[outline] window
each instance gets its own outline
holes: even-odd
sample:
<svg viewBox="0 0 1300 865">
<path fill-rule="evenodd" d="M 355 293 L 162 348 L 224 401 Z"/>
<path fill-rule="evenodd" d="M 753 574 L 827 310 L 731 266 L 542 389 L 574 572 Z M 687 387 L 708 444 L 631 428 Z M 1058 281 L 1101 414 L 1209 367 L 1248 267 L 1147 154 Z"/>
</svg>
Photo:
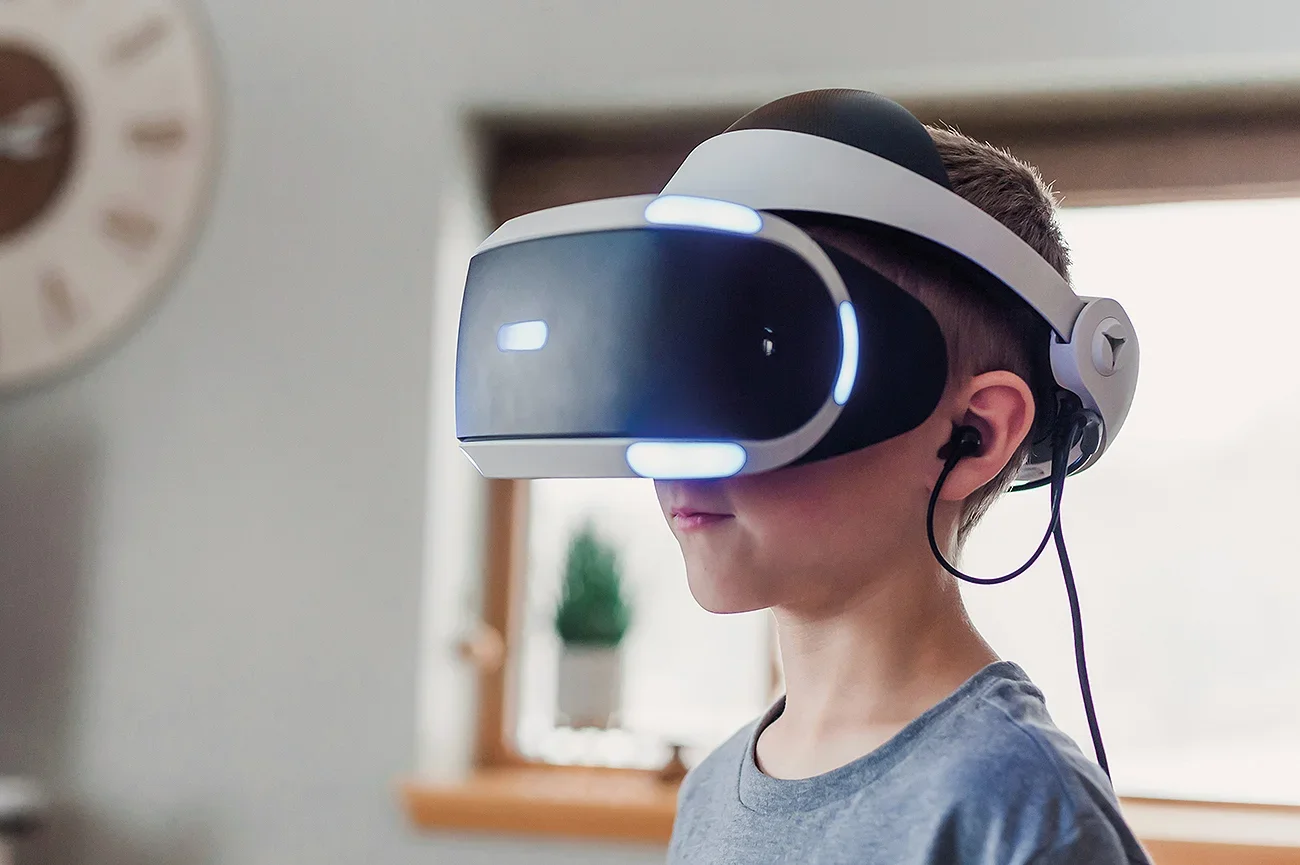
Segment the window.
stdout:
<svg viewBox="0 0 1300 865">
<path fill-rule="evenodd" d="M 1292 262 L 1300 199 L 1176 203 L 1066 210 L 1063 228 L 1074 249 L 1076 291 L 1118 297 L 1130 312 L 1142 343 L 1138 399 L 1115 446 L 1095 468 L 1067 482 L 1062 518 L 1083 605 L 1093 691 L 1118 791 L 1126 795 L 1300 805 L 1300 665 L 1296 665 L 1295 624 L 1300 615 L 1300 584 L 1289 540 L 1300 512 L 1293 493 L 1300 483 L 1300 463 L 1291 457 L 1293 433 L 1300 425 L 1300 387 L 1288 325 L 1300 316 L 1300 296 Z M 963 587 L 973 618 L 999 652 L 1022 663 L 1044 691 L 1058 723 L 1086 749 L 1089 737 L 1076 682 L 1067 604 L 1058 565 L 1050 552 L 1026 574 L 1003 587 Z M 1001 573 L 1018 565 L 1046 525 L 1047 497 L 1037 491 L 1005 497 L 972 536 L 964 563 L 975 574 Z"/>
<path fill-rule="evenodd" d="M 1076 289 L 1118 297 L 1131 312 L 1143 342 L 1143 366 L 1138 398 L 1122 437 L 1100 465 L 1067 484 L 1063 519 L 1083 602 L 1095 696 L 1119 790 L 1131 796 L 1300 805 L 1300 674 L 1294 668 L 1290 625 L 1300 613 L 1300 590 L 1280 539 L 1297 512 L 1286 497 L 1300 477 L 1283 438 L 1297 425 L 1296 378 L 1288 372 L 1288 329 L 1298 306 L 1286 257 L 1300 214 L 1300 187 L 1300 111 L 1249 100 L 1232 109 L 1169 100 L 1098 106 L 1059 104 L 1020 111 L 915 105 L 920 117 L 954 120 L 970 135 L 1005 144 L 1042 168 L 1064 195 L 1066 234 L 1074 249 Z M 483 759 L 648 768 L 662 764 L 671 742 L 702 752 L 759 712 L 774 693 L 773 646 L 767 614 L 720 618 L 701 612 L 690 598 L 680 558 L 647 481 L 493 482 L 487 621 L 506 635 L 509 663 L 484 678 Z M 653 190 L 663 184 L 692 144 L 722 128 L 726 119 L 695 117 L 655 133 L 582 127 L 566 133 L 497 128 L 491 192 L 496 220 L 564 202 Z M 552 621 L 565 550 L 572 532 L 589 520 L 619 551 L 637 610 L 625 647 L 626 698 L 618 731 L 570 731 L 555 722 L 557 647 Z M 962 588 L 979 627 L 1004 656 L 1019 661 L 1044 689 L 1059 724 L 1087 749 L 1088 738 L 1074 672 L 1068 612 L 1059 570 L 1049 551 L 1039 565 L 1007 586 Z M 974 573 L 1003 572 L 1039 537 L 1047 512 L 1044 494 L 1006 496 L 973 536 L 963 563 Z"/>
</svg>

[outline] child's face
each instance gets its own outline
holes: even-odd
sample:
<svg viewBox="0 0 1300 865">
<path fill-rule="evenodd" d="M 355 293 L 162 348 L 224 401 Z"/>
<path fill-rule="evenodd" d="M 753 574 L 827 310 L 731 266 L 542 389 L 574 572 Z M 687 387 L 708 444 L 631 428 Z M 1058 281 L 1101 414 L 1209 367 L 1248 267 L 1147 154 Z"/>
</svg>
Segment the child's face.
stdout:
<svg viewBox="0 0 1300 865">
<path fill-rule="evenodd" d="M 927 422 L 906 434 L 836 458 L 760 474 L 713 481 L 656 482 L 660 505 L 683 551 L 691 590 L 700 605 L 711 612 L 730 613 L 780 606 L 813 612 L 839 604 L 871 574 L 905 565 L 921 553 L 929 557 L 924 515 L 939 462 L 935 454 L 951 435 L 951 422 L 939 410 Z"/>
</svg>

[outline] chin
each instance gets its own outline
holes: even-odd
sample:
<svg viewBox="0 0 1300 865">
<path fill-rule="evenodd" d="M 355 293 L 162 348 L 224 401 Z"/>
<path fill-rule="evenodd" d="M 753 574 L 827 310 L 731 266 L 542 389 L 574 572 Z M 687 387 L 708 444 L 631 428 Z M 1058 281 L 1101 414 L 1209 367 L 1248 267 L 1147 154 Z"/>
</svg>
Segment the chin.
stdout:
<svg viewBox="0 0 1300 865">
<path fill-rule="evenodd" d="M 731 571 L 703 566 L 688 559 L 687 564 L 688 585 L 695 600 L 706 611 L 717 614 L 734 614 L 755 611 L 772 605 L 748 576 Z"/>
</svg>

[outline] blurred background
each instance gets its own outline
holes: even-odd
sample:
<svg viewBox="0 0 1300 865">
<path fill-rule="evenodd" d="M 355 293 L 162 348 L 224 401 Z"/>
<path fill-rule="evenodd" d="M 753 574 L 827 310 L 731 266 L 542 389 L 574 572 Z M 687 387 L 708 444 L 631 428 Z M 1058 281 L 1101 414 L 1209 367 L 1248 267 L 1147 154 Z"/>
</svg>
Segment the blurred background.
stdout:
<svg viewBox="0 0 1300 865">
<path fill-rule="evenodd" d="M 662 861 L 676 776 L 780 693 L 779 666 L 767 616 L 711 617 L 693 606 L 675 545 L 646 485 L 631 481 L 483 483 L 457 449 L 451 413 L 456 322 L 466 258 L 504 218 L 555 203 L 656 190 L 690 148 L 753 106 L 795 90 L 839 86 L 871 89 L 1035 161 L 1062 196 L 1078 291 L 1121 299 L 1143 336 L 1143 377 L 1128 427 L 1107 460 L 1069 486 L 1064 511 L 1085 614 L 1095 694 L 1119 792 L 1160 862 L 1300 862 L 1300 585 L 1292 554 L 1299 470 L 1288 440 L 1300 417 L 1291 324 L 1300 312 L 1293 254 L 1300 221 L 1300 7 L 1291 0 L 1040 2 L 797 3 L 506 3 L 105 0 L 0 2 L 0 598 L 0 834 L 35 824 L 13 848 L 18 863 L 542 863 Z M 1086 744 L 1059 571 L 1048 560 L 1011 585 L 967 592 L 973 616 L 994 645 L 1042 684 L 1059 724 Z M 991 574 L 1019 561 L 1047 518 L 1044 498 L 1007 498 L 972 539 L 967 570 Z M 565 585 L 612 586 L 626 628 L 583 633 L 592 611 L 564 610 Z"/>
</svg>

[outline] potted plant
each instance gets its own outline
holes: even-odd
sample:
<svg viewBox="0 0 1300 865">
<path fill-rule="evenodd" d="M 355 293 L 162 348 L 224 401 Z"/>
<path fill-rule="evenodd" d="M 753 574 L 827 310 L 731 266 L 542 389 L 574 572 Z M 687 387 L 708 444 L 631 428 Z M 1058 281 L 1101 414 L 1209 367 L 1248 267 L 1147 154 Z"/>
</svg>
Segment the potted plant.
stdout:
<svg viewBox="0 0 1300 865">
<path fill-rule="evenodd" d="M 568 548 L 562 594 L 555 611 L 554 622 L 562 647 L 559 663 L 557 703 L 559 723 L 572 727 L 609 727 L 620 709 L 622 686 L 622 659 L 620 647 L 630 625 L 631 611 L 626 596 L 615 550 L 600 540 L 589 523 L 574 535 Z"/>
</svg>

